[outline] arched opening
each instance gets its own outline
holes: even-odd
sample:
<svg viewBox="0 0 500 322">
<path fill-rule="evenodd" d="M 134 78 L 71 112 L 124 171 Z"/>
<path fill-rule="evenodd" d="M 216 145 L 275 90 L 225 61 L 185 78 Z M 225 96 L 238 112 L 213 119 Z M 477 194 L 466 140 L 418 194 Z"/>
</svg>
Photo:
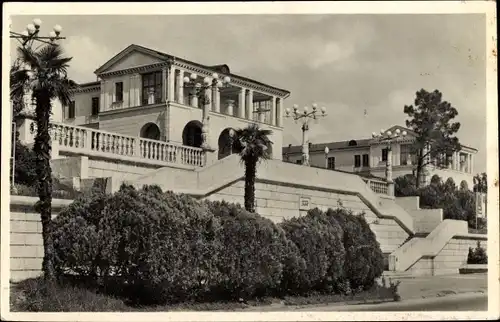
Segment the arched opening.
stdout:
<svg viewBox="0 0 500 322">
<path fill-rule="evenodd" d="M 235 137 L 231 138 L 229 133 L 230 133 L 231 128 L 227 128 L 223 130 L 219 136 L 218 143 L 218 159 L 221 159 L 226 157 L 234 153 L 239 153 L 240 151 L 235 143 Z"/>
<path fill-rule="evenodd" d="M 348 142 L 348 146 L 357 146 L 357 142 L 355 140 L 351 140 Z"/>
<path fill-rule="evenodd" d="M 140 133 L 140 137 L 143 138 L 154 140 L 160 140 L 161 133 L 159 127 L 154 123 L 147 123 L 141 128 Z"/>
<path fill-rule="evenodd" d="M 183 130 L 182 138 L 183 140 L 183 145 L 195 147 L 201 147 L 202 143 L 202 124 L 200 121 L 194 120 L 187 123 Z"/>
</svg>

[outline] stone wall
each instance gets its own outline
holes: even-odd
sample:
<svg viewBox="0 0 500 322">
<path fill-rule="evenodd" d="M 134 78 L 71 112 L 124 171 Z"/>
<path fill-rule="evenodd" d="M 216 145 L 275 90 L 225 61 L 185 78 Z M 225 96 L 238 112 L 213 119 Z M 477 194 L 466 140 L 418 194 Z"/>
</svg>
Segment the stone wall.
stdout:
<svg viewBox="0 0 500 322">
<path fill-rule="evenodd" d="M 477 246 L 477 242 L 479 241 L 482 247 L 487 251 L 487 236 L 475 235 L 471 235 L 467 236 L 457 236 L 451 239 L 437 255 L 433 257 L 429 256 L 423 257 L 410 267 L 408 271 L 415 275 L 426 276 L 435 275 L 459 274 L 459 268 L 467 263 L 467 259 L 468 251 L 471 246 L 474 250 Z"/>
<path fill-rule="evenodd" d="M 11 196 L 10 211 L 10 262 L 11 280 L 16 281 L 38 276 L 40 275 L 43 256 L 43 242 L 41 233 L 42 229 L 39 214 L 34 211 L 33 206 L 38 199 L 34 197 L 15 196 Z M 53 214 L 57 214 L 62 208 L 73 201 L 67 200 L 54 199 L 52 204 Z"/>
</svg>

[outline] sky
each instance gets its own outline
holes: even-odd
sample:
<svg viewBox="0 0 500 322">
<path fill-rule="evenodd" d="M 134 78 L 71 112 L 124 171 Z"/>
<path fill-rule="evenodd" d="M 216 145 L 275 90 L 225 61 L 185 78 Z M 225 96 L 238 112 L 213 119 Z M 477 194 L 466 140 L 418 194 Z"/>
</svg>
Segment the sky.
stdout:
<svg viewBox="0 0 500 322">
<path fill-rule="evenodd" d="M 406 116 L 403 112 L 404 105 L 413 104 L 416 92 L 422 88 L 431 91 L 437 89 L 443 93 L 443 99 L 451 103 L 460 113 L 456 120 L 462 124 L 457 136 L 462 144 L 479 149 L 475 162 L 475 172 L 486 171 L 486 16 L 481 14 L 405 15 L 363 14 L 317 15 L 210 15 L 142 16 L 78 15 L 39 16 L 42 20 L 42 33 L 48 33 L 53 25 L 58 24 L 63 27 L 62 35 L 68 38 L 61 42 L 67 54 L 73 57 L 68 75 L 77 82 L 96 81 L 94 70 L 132 43 L 144 46 L 207 65 L 227 64 L 233 73 L 288 90 L 292 93 L 284 102 L 285 108 L 297 104 L 302 107 L 316 103 L 327 108 L 327 116 L 311 126 L 309 136 L 312 144 L 370 137 L 371 133 L 397 124 L 404 125 Z M 283 144 L 301 144 L 301 126 L 285 118 Z M 12 16 L 12 31 L 22 30 L 35 16 Z"/>
</svg>

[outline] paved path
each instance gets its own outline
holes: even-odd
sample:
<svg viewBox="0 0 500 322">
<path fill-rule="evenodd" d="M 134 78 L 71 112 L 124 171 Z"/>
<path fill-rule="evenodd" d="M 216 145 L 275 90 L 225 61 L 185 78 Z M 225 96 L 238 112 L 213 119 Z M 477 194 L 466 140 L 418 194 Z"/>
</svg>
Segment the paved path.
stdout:
<svg viewBox="0 0 500 322">
<path fill-rule="evenodd" d="M 307 312 L 344 311 L 360 312 L 363 311 L 383 311 L 387 312 L 402 311 L 423 311 L 427 312 L 432 311 L 488 311 L 488 299 L 486 294 L 480 293 L 468 293 L 464 294 L 452 295 L 444 297 L 434 298 L 418 299 L 404 300 L 400 302 L 392 302 L 379 304 L 359 305 L 344 305 L 340 306 L 330 305 L 322 306 L 302 307 L 289 310 L 291 311 Z"/>
<path fill-rule="evenodd" d="M 395 278 L 401 281 L 399 288 L 399 293 L 403 300 L 441 296 L 470 292 L 480 292 L 487 293 L 487 274 L 468 274 L 464 275 L 457 274 L 455 275 L 431 276 L 410 278 Z"/>
<path fill-rule="evenodd" d="M 270 311 L 296 311 L 303 312 L 312 311 L 316 312 L 325 311 L 486 311 L 488 306 L 487 287 L 487 274 L 475 274 L 461 275 L 458 274 L 454 275 L 430 276 L 410 278 L 406 277 L 394 278 L 394 280 L 400 280 L 399 293 L 403 301 L 376 304 L 348 305 L 344 303 L 340 303 L 300 306 L 282 306 L 282 305 L 263 307 L 254 307 L 249 310 Z"/>
</svg>

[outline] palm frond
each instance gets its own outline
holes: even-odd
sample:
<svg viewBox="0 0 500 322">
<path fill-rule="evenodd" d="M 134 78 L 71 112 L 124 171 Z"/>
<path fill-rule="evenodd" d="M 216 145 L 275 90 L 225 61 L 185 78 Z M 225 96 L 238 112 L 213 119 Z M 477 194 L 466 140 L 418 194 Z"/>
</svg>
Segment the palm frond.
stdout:
<svg viewBox="0 0 500 322">
<path fill-rule="evenodd" d="M 31 70 L 33 70 L 40 69 L 42 66 L 38 56 L 35 51 L 28 47 L 22 47 L 22 46 L 17 48 L 19 62 L 24 65 L 24 64 L 29 66 Z"/>
<path fill-rule="evenodd" d="M 54 96 L 57 97 L 63 106 L 68 106 L 70 103 L 72 99 L 72 92 L 78 88 L 78 85 L 73 81 L 69 79 L 66 78 L 54 84 Z"/>
<path fill-rule="evenodd" d="M 272 130 L 263 129 L 259 128 L 258 124 L 253 123 L 246 127 L 235 131 L 235 136 L 237 139 L 238 146 L 240 151 L 240 156 L 243 162 L 246 160 L 252 159 L 258 161 L 272 158 L 270 151 L 272 147 L 273 142 L 268 138 L 272 134 Z"/>
</svg>

